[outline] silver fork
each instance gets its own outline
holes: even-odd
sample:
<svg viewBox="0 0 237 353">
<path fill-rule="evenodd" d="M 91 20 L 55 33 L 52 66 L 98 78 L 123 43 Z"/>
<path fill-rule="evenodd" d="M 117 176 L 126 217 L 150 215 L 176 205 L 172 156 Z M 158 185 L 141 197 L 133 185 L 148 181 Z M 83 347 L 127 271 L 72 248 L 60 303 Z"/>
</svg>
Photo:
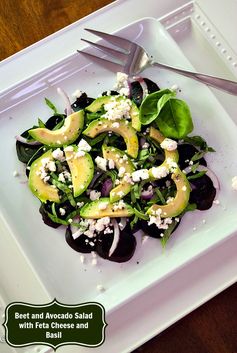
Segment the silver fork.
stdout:
<svg viewBox="0 0 237 353">
<path fill-rule="evenodd" d="M 102 38 L 103 39 L 114 46 L 114 48 L 109 47 L 83 39 L 82 40 L 87 43 L 103 52 L 105 54 L 109 55 L 111 58 L 100 57 L 83 51 L 77 51 L 83 55 L 113 72 L 123 72 L 131 76 L 136 76 L 148 67 L 153 66 L 172 71 L 191 78 L 234 95 L 237 95 L 237 82 L 231 81 L 226 79 L 195 72 L 188 71 L 161 63 L 153 61 L 142 47 L 135 43 L 124 38 L 99 31 L 91 29 L 84 29 L 87 31 Z"/>
</svg>

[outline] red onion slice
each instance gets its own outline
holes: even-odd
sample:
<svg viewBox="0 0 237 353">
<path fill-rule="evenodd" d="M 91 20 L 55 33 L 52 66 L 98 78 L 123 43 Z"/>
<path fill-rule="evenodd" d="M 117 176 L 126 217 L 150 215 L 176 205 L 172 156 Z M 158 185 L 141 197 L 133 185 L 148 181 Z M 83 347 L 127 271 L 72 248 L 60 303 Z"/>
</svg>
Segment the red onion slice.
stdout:
<svg viewBox="0 0 237 353">
<path fill-rule="evenodd" d="M 148 94 L 148 90 L 147 85 L 143 78 L 144 77 L 136 76 L 138 77 L 133 77 L 134 80 L 139 82 L 142 88 L 143 92 L 143 100 Z"/>
<path fill-rule="evenodd" d="M 206 175 L 212 180 L 214 188 L 218 190 L 220 189 L 220 183 L 218 178 L 216 174 L 209 168 L 205 166 L 199 165 L 196 170 L 199 172 L 204 171 L 206 171 Z M 187 174 L 191 172 L 191 166 L 189 166 L 184 169 L 184 172 Z"/>
<path fill-rule="evenodd" d="M 15 138 L 15 139 L 20 142 L 25 144 L 34 146 L 35 145 L 40 145 L 43 143 L 36 141 L 29 141 L 25 138 L 20 135 L 16 135 Z"/>
<path fill-rule="evenodd" d="M 69 115 L 73 113 L 73 111 L 71 107 L 71 103 L 69 98 L 65 91 L 59 87 L 58 89 L 57 87 L 57 91 L 58 93 L 62 98 L 65 104 L 66 115 L 68 116 Z"/>
<path fill-rule="evenodd" d="M 112 222 L 114 229 L 114 236 L 113 241 L 111 247 L 109 251 L 109 255 L 108 255 L 109 257 L 113 254 L 117 247 L 119 241 L 120 233 L 119 227 L 117 222 L 114 218 L 112 221 Z"/>
<path fill-rule="evenodd" d="M 122 217 L 119 223 L 120 232 L 121 230 L 122 232 L 125 227 L 126 227 L 127 223 L 127 218 L 126 217 Z"/>
<path fill-rule="evenodd" d="M 103 183 L 101 191 L 101 195 L 104 197 L 105 197 L 109 196 L 110 192 L 111 191 L 113 187 L 113 183 L 111 179 L 107 178 L 109 179 L 106 179 Z"/>
</svg>

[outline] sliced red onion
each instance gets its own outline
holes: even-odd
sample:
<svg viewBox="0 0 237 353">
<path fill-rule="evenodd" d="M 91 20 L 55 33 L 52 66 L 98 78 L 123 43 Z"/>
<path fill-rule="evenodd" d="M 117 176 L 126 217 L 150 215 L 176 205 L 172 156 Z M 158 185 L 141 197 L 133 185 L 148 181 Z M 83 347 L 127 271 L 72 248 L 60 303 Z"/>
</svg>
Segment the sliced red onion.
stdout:
<svg viewBox="0 0 237 353">
<path fill-rule="evenodd" d="M 122 217 L 119 223 L 119 226 L 121 232 L 126 226 L 127 224 L 127 218 L 126 217 Z"/>
<path fill-rule="evenodd" d="M 141 198 L 145 200 L 149 200 L 153 197 L 154 193 L 153 189 L 149 189 L 151 190 L 145 190 L 141 192 Z"/>
<path fill-rule="evenodd" d="M 112 219 L 112 223 L 114 228 L 114 236 L 113 241 L 111 247 L 109 251 L 109 257 L 113 254 L 117 247 L 119 240 L 120 232 L 118 224 L 116 220 L 117 219 Z"/>
<path fill-rule="evenodd" d="M 57 91 L 60 96 L 61 96 L 64 101 L 65 105 L 65 111 L 67 116 L 73 113 L 73 109 L 71 108 L 71 104 L 70 100 L 68 96 L 64 90 L 60 88 L 57 88 Z"/>
<path fill-rule="evenodd" d="M 109 196 L 109 194 L 113 187 L 113 183 L 111 179 L 107 178 L 109 179 L 106 179 L 103 183 L 101 191 L 101 196 L 105 197 Z"/>
<path fill-rule="evenodd" d="M 43 143 L 36 141 L 30 141 L 20 135 L 16 135 L 15 138 L 16 140 L 25 144 L 34 146 L 35 145 L 40 145 Z"/>
<path fill-rule="evenodd" d="M 98 178 L 101 176 L 102 172 L 98 171 L 94 174 L 94 176 L 88 188 L 89 188 L 89 189 L 93 187 Z"/>
<path fill-rule="evenodd" d="M 133 77 L 133 79 L 139 82 L 142 88 L 143 92 L 143 100 L 148 94 L 148 90 L 147 85 L 143 78 L 144 77 L 137 76 L 139 77 Z"/>
<path fill-rule="evenodd" d="M 209 168 L 205 166 L 199 165 L 196 170 L 199 172 L 204 171 L 206 171 L 206 175 L 212 180 L 214 188 L 218 190 L 220 189 L 220 183 L 218 178 L 216 174 Z M 184 172 L 187 174 L 191 172 L 191 166 L 189 166 L 184 169 Z"/>
</svg>

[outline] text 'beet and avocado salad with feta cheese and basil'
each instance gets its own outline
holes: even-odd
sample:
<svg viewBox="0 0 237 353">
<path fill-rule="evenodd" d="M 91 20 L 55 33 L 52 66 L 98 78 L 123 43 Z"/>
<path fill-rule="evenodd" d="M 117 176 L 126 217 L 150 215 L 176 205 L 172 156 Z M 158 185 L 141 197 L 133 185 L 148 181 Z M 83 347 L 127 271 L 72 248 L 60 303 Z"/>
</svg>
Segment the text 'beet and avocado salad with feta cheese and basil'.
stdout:
<svg viewBox="0 0 237 353">
<path fill-rule="evenodd" d="M 54 228 L 64 225 L 66 242 L 73 249 L 81 253 L 95 252 L 104 259 L 117 262 L 127 262 L 134 254 L 137 245 L 136 233 L 142 231 L 145 236 L 159 239 L 163 247 L 179 225 L 185 213 L 197 210 L 207 210 L 212 206 L 218 187 L 217 176 L 208 168 L 205 158 L 206 153 L 214 151 L 201 136 L 191 134 L 193 130 L 193 123 L 189 107 L 186 102 L 177 97 L 177 89 L 160 89 L 157 84 L 147 78 L 140 77 L 131 79 L 125 74 L 117 72 L 117 82 L 112 91 L 103 92 L 98 98 L 90 98 L 85 92 L 77 91 L 75 100 L 72 104 L 66 93 L 59 87 L 58 92 L 64 100 L 66 105 L 64 113 L 60 113 L 49 99 L 45 97 L 45 101 L 54 114 L 45 122 L 39 119 L 37 124 L 16 137 L 16 147 L 18 159 L 26 165 L 26 173 L 29 180 L 29 189 L 42 202 L 39 210 L 45 224 Z"/>
</svg>

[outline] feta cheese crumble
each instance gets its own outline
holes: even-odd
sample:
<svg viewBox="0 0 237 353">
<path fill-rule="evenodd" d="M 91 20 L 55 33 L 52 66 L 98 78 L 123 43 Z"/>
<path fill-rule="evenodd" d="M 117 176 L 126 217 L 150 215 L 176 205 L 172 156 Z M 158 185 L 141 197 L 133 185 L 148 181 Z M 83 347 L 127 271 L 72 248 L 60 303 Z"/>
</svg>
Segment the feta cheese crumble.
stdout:
<svg viewBox="0 0 237 353">
<path fill-rule="evenodd" d="M 89 196 L 91 201 L 94 201 L 100 198 L 101 194 L 101 193 L 95 190 L 91 190 L 93 191 L 90 191 L 90 195 Z"/>
<path fill-rule="evenodd" d="M 126 73 L 118 72 L 117 73 L 115 89 L 118 90 L 119 94 L 121 95 L 128 96 L 129 94 L 128 76 Z"/>
<path fill-rule="evenodd" d="M 102 170 L 106 171 L 107 169 L 107 161 L 106 159 L 99 156 L 98 155 L 95 159 L 95 161 L 99 169 L 100 168 Z"/>
<path fill-rule="evenodd" d="M 58 148 L 52 152 L 52 154 L 53 158 L 60 161 L 60 162 L 64 162 L 65 161 L 65 157 L 63 151 L 59 148 Z"/>
<path fill-rule="evenodd" d="M 161 147 L 162 148 L 168 151 L 172 151 L 177 149 L 177 143 L 176 141 L 169 138 L 165 138 L 160 145 Z"/>
<path fill-rule="evenodd" d="M 78 144 L 78 150 L 82 151 L 87 152 L 91 151 L 91 147 L 87 142 L 87 141 L 83 139 L 82 138 Z"/>
<path fill-rule="evenodd" d="M 157 167 L 152 167 L 151 172 L 154 178 L 159 179 L 166 177 L 169 173 L 168 167 L 167 169 L 165 166 L 159 166 Z"/>
<path fill-rule="evenodd" d="M 149 179 L 149 173 L 147 169 L 139 169 L 141 170 L 136 170 L 136 171 L 132 173 L 132 180 L 135 182 L 140 182 L 138 181 Z"/>
</svg>

